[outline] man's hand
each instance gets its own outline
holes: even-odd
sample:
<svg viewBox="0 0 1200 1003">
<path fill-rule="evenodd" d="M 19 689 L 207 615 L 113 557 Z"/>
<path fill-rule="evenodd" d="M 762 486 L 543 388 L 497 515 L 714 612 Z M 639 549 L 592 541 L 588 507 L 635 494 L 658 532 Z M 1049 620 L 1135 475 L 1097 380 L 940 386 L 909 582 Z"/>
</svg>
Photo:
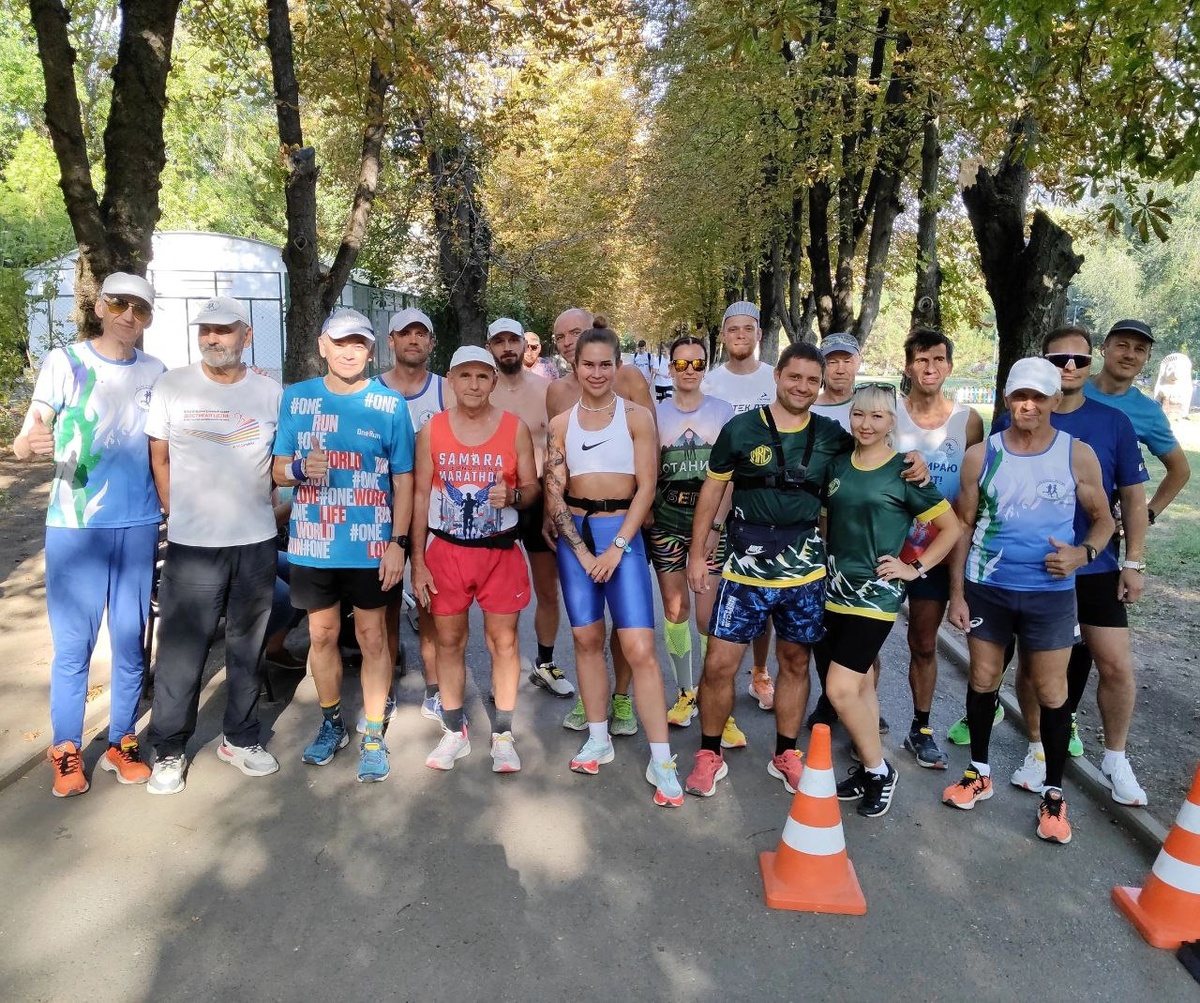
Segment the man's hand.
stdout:
<svg viewBox="0 0 1200 1003">
<path fill-rule="evenodd" d="M 914 482 L 923 487 L 931 481 L 927 464 L 922 454 L 918 451 L 912 450 L 905 454 L 906 465 L 901 474 L 902 479 L 909 482 Z"/>
<path fill-rule="evenodd" d="M 699 594 L 705 594 L 711 589 L 710 575 L 704 558 L 698 559 L 694 553 L 690 552 L 686 572 L 687 582 L 692 592 Z"/>
<path fill-rule="evenodd" d="M 379 577 L 382 589 L 387 592 L 402 580 L 403 576 L 406 557 L 405 552 L 399 544 L 393 542 L 386 547 L 379 568 Z"/>
<path fill-rule="evenodd" d="M 950 623 L 965 633 L 969 634 L 971 629 L 969 608 L 964 597 L 949 599 L 947 618 Z"/>
<path fill-rule="evenodd" d="M 429 609 L 431 601 L 431 594 L 437 595 L 438 591 L 433 581 L 432 576 L 423 561 L 413 563 L 411 571 L 411 583 L 415 598 L 422 607 Z"/>
<path fill-rule="evenodd" d="M 1121 568 L 1118 589 L 1118 600 L 1123 603 L 1129 604 L 1137 602 L 1141 597 L 1145 584 L 1145 573 L 1126 568 Z"/>
<path fill-rule="evenodd" d="M 306 480 L 320 481 L 325 478 L 329 468 L 327 453 L 322 449 L 317 449 L 308 453 L 303 460 L 302 467 Z"/>
<path fill-rule="evenodd" d="M 32 452 L 38 455 L 52 455 L 54 450 L 54 434 L 51 426 L 46 425 L 39 410 L 34 408 L 33 423 L 26 437 L 27 441 Z"/>
<path fill-rule="evenodd" d="M 1069 577 L 1074 571 L 1088 563 L 1086 550 L 1081 546 L 1063 543 L 1050 536 L 1049 544 L 1056 549 L 1047 555 L 1044 562 L 1047 570 L 1051 577 L 1059 579 Z"/>
<path fill-rule="evenodd" d="M 498 510 L 508 507 L 512 502 L 512 495 L 508 486 L 503 477 L 503 471 L 501 471 L 501 477 L 500 482 L 489 488 L 487 495 L 488 504 L 493 508 Z"/>
<path fill-rule="evenodd" d="M 556 549 L 556 546 L 559 535 L 557 525 L 553 519 L 547 511 L 543 521 L 542 536 L 552 551 Z"/>
</svg>

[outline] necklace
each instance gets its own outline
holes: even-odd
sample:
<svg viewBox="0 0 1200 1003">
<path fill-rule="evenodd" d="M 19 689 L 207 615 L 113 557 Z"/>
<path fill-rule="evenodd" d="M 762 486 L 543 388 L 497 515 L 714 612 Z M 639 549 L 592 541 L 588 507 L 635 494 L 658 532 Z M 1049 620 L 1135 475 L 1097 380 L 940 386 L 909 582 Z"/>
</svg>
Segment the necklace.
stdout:
<svg viewBox="0 0 1200 1003">
<path fill-rule="evenodd" d="M 605 411 L 614 406 L 617 399 L 617 396 L 614 390 L 612 399 L 607 403 L 600 407 L 590 407 L 583 403 L 581 398 L 579 403 L 579 407 L 590 412 L 600 412 Z"/>
</svg>

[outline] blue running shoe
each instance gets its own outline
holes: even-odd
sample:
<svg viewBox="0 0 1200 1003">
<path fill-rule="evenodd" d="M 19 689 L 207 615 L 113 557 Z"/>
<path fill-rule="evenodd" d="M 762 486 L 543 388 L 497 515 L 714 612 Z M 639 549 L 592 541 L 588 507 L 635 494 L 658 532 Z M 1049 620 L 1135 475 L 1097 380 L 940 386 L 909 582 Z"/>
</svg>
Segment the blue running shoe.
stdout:
<svg viewBox="0 0 1200 1003">
<path fill-rule="evenodd" d="M 386 779 L 390 773 L 389 756 L 387 747 L 382 738 L 368 735 L 363 738 L 360 749 L 360 758 L 357 777 L 359 783 L 380 782 Z"/>
<path fill-rule="evenodd" d="M 655 786 L 654 803 L 659 806 L 681 807 L 683 803 L 683 792 L 677 776 L 676 756 L 664 762 L 649 761 L 645 775 L 647 782 Z"/>
<path fill-rule="evenodd" d="M 423 699 L 421 709 L 422 717 L 442 723 L 442 705 L 440 691 L 431 697 Z"/>
<path fill-rule="evenodd" d="M 348 744 L 349 738 L 346 728 L 335 726 L 332 721 L 325 719 L 322 723 L 317 735 L 313 741 L 304 751 L 302 755 L 303 762 L 312 765 L 323 766 L 331 762 L 337 752 Z"/>
</svg>

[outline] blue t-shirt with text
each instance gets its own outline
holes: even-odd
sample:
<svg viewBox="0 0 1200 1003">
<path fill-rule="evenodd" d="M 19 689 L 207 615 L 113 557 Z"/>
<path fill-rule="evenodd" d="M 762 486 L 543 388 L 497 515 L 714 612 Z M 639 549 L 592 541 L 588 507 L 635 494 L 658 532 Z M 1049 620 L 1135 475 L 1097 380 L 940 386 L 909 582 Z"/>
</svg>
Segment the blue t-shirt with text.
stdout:
<svg viewBox="0 0 1200 1003">
<path fill-rule="evenodd" d="M 1137 438 L 1157 457 L 1162 457 L 1177 447 L 1179 443 L 1161 406 L 1133 386 L 1123 394 L 1117 395 L 1103 393 L 1089 380 L 1084 385 L 1083 392 L 1086 398 L 1115 409 L 1125 414 L 1132 423 Z"/>
</svg>

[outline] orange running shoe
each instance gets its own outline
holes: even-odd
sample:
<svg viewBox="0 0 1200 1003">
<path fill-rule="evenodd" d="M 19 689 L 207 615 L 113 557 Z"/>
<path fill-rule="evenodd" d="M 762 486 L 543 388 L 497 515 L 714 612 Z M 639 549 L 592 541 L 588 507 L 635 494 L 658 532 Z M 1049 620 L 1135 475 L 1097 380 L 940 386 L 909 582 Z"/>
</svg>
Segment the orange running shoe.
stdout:
<svg viewBox="0 0 1200 1003">
<path fill-rule="evenodd" d="M 749 690 L 750 695 L 757 700 L 760 708 L 765 711 L 773 710 L 774 703 L 774 686 L 767 669 L 755 667 L 752 671 L 752 675 Z"/>
<path fill-rule="evenodd" d="M 715 793 L 716 782 L 727 775 L 728 767 L 722 755 L 703 749 L 696 754 L 693 768 L 685 782 L 685 790 L 692 795 L 703 797 L 710 797 Z"/>
<path fill-rule="evenodd" d="M 53 789 L 53 796 L 63 798 L 78 795 L 87 792 L 90 785 L 84 773 L 81 752 L 73 742 L 65 741 L 48 749 L 48 756 L 55 770 Z"/>
<path fill-rule="evenodd" d="M 115 773 L 119 784 L 146 784 L 151 775 L 151 769 L 139 759 L 139 747 L 136 737 L 131 734 L 123 737 L 118 745 L 110 745 L 101 759 L 99 765 L 102 770 Z"/>
<path fill-rule="evenodd" d="M 971 810 L 977 802 L 990 799 L 994 794 L 991 776 L 982 776 L 973 769 L 966 769 L 961 780 L 945 788 L 942 798 L 944 804 L 965 810 Z"/>
<path fill-rule="evenodd" d="M 1038 825 L 1036 831 L 1039 838 L 1045 841 L 1066 844 L 1072 840 L 1072 831 L 1067 816 L 1067 806 L 1060 792 L 1053 791 L 1044 794 L 1037 812 Z"/>
</svg>

